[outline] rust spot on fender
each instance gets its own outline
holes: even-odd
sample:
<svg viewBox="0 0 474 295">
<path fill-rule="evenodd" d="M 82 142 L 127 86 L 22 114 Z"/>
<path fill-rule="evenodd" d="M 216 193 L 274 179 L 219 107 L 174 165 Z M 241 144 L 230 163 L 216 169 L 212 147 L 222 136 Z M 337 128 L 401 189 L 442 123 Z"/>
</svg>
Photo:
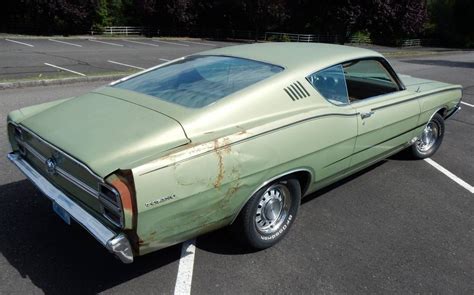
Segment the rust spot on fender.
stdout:
<svg viewBox="0 0 474 295">
<path fill-rule="evenodd" d="M 214 150 L 218 159 L 218 171 L 217 176 L 214 182 L 214 188 L 220 188 L 222 181 L 224 177 L 225 170 L 224 167 L 222 151 L 220 149 L 218 140 L 214 140 Z"/>
<path fill-rule="evenodd" d="M 218 172 L 216 178 L 214 182 L 214 188 L 215 188 L 219 189 L 221 185 L 224 178 L 225 172 L 224 164 L 224 160 L 223 158 L 224 154 L 228 154 L 231 152 L 231 148 L 230 141 L 228 138 L 223 138 L 222 143 L 220 143 L 218 139 L 214 140 L 214 152 L 215 152 L 218 159 Z"/>
<path fill-rule="evenodd" d="M 229 198 L 236 194 L 240 188 L 240 184 L 238 181 L 234 186 L 230 187 L 226 195 Z"/>
<path fill-rule="evenodd" d="M 237 179 L 236 180 L 235 184 L 231 186 L 228 190 L 226 194 L 226 198 L 230 198 L 231 197 L 237 193 L 241 186 L 240 179 L 240 171 L 235 167 L 234 167 L 231 172 L 232 176 L 233 179 Z"/>
</svg>

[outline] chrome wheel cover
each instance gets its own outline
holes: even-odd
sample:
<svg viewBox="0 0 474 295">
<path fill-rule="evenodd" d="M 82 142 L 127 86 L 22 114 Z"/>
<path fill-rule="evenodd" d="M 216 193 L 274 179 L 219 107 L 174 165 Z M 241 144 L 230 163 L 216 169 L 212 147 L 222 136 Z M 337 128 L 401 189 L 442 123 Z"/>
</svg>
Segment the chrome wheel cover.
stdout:
<svg viewBox="0 0 474 295">
<path fill-rule="evenodd" d="M 274 233 L 278 231 L 284 223 L 288 216 L 291 205 L 291 194 L 287 187 L 281 184 L 274 184 L 267 189 L 259 198 L 255 218 L 255 223 L 257 230 L 261 233 L 266 235 Z"/>
<path fill-rule="evenodd" d="M 426 127 L 424 129 L 420 137 L 417 141 L 416 144 L 417 148 L 420 152 L 424 153 L 431 149 L 434 146 L 438 139 L 439 135 L 439 130 L 440 130 L 439 126 L 435 121 L 434 123 L 433 121 L 428 123 Z"/>
</svg>

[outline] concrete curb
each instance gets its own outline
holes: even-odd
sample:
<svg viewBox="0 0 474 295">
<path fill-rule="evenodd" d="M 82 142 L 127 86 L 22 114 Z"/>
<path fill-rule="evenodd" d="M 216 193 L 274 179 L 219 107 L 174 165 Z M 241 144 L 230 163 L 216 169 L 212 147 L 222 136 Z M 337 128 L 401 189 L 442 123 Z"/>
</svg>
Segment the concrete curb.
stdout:
<svg viewBox="0 0 474 295">
<path fill-rule="evenodd" d="M 0 83 L 0 90 L 1 90 L 30 87 L 45 86 L 60 85 L 64 85 L 78 83 L 97 82 L 101 81 L 106 82 L 117 80 L 131 74 L 130 72 L 126 74 L 107 75 L 101 76 L 79 77 L 75 77 L 58 79 L 36 80 L 29 80 L 12 82 L 8 82 Z"/>
</svg>

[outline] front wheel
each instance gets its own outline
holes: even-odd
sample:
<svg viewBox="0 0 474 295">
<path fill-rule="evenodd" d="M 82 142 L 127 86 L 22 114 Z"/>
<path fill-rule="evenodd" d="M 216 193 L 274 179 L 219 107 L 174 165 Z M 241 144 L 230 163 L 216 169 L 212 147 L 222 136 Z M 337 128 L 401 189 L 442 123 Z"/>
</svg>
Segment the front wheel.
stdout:
<svg viewBox="0 0 474 295">
<path fill-rule="evenodd" d="M 417 141 L 411 146 L 411 151 L 413 156 L 418 159 L 422 159 L 430 157 L 435 153 L 441 144 L 444 136 L 444 132 L 445 126 L 443 117 L 437 113 L 431 119 L 425 127 Z"/>
<path fill-rule="evenodd" d="M 301 189 L 298 181 L 294 179 L 288 179 L 277 181 L 268 185 L 256 192 L 246 204 L 239 215 L 234 225 L 239 233 L 239 238 L 247 245 L 256 249 L 264 249 L 272 246 L 277 243 L 285 236 L 295 219 L 299 208 L 301 197 Z"/>
</svg>

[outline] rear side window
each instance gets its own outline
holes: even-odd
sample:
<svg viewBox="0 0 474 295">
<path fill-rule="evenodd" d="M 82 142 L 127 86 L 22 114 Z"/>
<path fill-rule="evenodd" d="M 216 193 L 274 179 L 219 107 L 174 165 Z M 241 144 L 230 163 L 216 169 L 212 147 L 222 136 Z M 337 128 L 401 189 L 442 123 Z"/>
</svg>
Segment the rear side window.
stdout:
<svg viewBox="0 0 474 295">
<path fill-rule="evenodd" d="M 364 99 L 393 92 L 400 90 L 399 86 L 395 80 L 386 68 L 380 61 L 368 59 L 369 60 L 359 60 L 350 62 L 343 65 L 347 86 L 348 93 L 350 101 L 355 101 Z"/>
<path fill-rule="evenodd" d="M 343 68 L 340 64 L 332 67 L 319 71 L 307 77 L 307 79 L 313 86 L 325 99 L 334 104 L 339 105 L 349 104 L 348 94 L 344 74 Z"/>
<path fill-rule="evenodd" d="M 256 61 L 234 57 L 218 56 L 192 56 L 184 59 L 156 69 L 117 84 L 112 87 L 125 89 L 145 94 L 173 103 L 192 108 L 200 108 L 213 103 L 231 94 L 283 71 L 283 67 Z"/>
</svg>

